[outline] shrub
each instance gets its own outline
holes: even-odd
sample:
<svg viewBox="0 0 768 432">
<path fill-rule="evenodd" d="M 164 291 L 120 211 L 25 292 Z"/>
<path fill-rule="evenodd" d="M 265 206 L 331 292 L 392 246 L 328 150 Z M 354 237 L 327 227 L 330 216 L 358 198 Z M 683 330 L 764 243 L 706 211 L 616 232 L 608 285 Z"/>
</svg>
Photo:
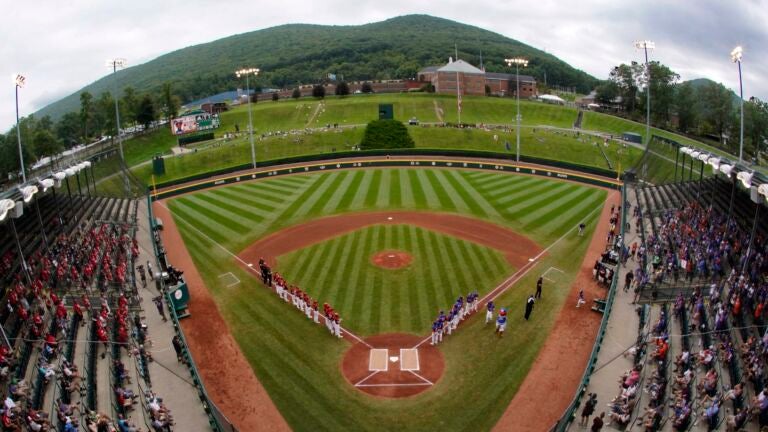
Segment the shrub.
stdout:
<svg viewBox="0 0 768 432">
<path fill-rule="evenodd" d="M 379 149 L 415 148 L 415 142 L 410 136 L 407 127 L 401 122 L 396 120 L 389 119 L 385 120 L 374 120 L 367 124 L 360 146 L 362 150 Z"/>
<path fill-rule="evenodd" d="M 313 87 L 312 93 L 313 97 L 318 98 L 324 98 L 325 96 L 325 89 L 323 85 L 318 84 Z"/>
<path fill-rule="evenodd" d="M 292 93 L 292 98 L 297 99 L 301 97 L 301 92 L 299 88 L 295 88 Z"/>
</svg>

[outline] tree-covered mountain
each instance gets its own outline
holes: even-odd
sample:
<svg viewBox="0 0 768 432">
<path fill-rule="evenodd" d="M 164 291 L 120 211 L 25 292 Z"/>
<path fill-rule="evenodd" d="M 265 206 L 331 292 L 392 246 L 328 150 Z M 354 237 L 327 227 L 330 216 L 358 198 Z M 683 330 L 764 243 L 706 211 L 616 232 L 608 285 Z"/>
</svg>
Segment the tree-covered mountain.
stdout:
<svg viewBox="0 0 768 432">
<path fill-rule="evenodd" d="M 540 50 L 490 31 L 449 20 L 425 15 L 409 15 L 360 26 L 331 26 L 300 24 L 289 24 L 232 36 L 168 53 L 148 62 L 117 72 L 121 88 L 130 86 L 138 92 L 160 93 L 163 83 L 170 81 L 183 102 L 243 86 L 234 76 L 234 70 L 247 65 L 261 68 L 262 72 L 256 82 L 256 86 L 280 88 L 319 82 L 331 72 L 349 81 L 412 78 L 424 66 L 445 63 L 454 53 L 454 45 L 458 47 L 459 57 L 479 65 L 481 49 L 484 67 L 490 72 L 500 72 L 507 69 L 502 59 L 520 55 L 531 60 L 525 72 L 543 81 L 545 72 L 548 84 L 575 87 L 582 92 L 590 91 L 597 82 L 595 78 Z M 35 117 L 49 115 L 54 119 L 79 108 L 79 94 L 85 90 L 96 96 L 105 91 L 113 91 L 114 82 L 111 76 L 105 77 L 40 110 Z"/>
</svg>

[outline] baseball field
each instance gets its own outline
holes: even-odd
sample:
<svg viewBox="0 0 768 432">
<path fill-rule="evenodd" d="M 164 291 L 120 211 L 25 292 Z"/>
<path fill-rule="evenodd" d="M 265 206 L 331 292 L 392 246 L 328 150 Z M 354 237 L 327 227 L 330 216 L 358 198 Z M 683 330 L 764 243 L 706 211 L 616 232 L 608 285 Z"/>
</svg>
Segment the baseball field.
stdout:
<svg viewBox="0 0 768 432">
<path fill-rule="evenodd" d="M 222 383 L 216 368 L 228 368 L 216 353 L 192 349 L 210 392 L 223 395 L 226 404 L 274 405 L 289 427 L 298 430 L 490 430 L 500 421 L 550 335 L 579 276 L 587 249 L 601 244 L 591 239 L 608 197 L 608 191 L 571 182 L 516 174 L 433 168 L 380 168 L 291 175 L 211 189 L 155 202 L 157 214 L 171 215 L 192 260 L 226 327 L 269 397 L 237 388 L 238 383 Z M 372 397 L 346 371 L 350 351 L 376 347 L 376 339 L 395 334 L 418 341 L 430 335 L 430 324 L 440 309 L 449 309 L 456 297 L 475 290 L 511 312 L 506 336 L 499 338 L 480 316 L 472 316 L 437 348 L 424 346 L 420 368 L 427 379 L 422 392 L 405 398 L 395 390 Z M 261 284 L 250 266 L 263 255 L 275 270 L 316 298 L 335 307 L 351 337 L 333 338 L 322 324 L 316 325 Z M 523 320 L 525 299 L 534 292 L 536 278 L 545 276 L 544 295 L 537 303 L 530 321 Z M 192 308 L 193 318 L 183 323 L 188 335 L 208 325 L 205 316 L 217 312 Z M 259 425 L 259 419 L 232 418 L 245 431 L 249 425 Z M 389 255 L 408 258 L 393 265 L 381 264 Z M 546 366 L 578 370 L 580 376 L 582 365 L 564 364 Z M 588 225 L 584 236 L 578 236 L 575 228 L 582 221 Z M 583 308 L 584 320 L 594 320 L 593 311 Z M 236 412 L 244 417 L 254 416 L 254 408 Z M 573 396 L 569 389 L 558 397 L 567 401 Z M 396 388 L 398 383 L 385 383 L 381 385 Z M 439 370 L 430 369 L 433 358 Z"/>
</svg>

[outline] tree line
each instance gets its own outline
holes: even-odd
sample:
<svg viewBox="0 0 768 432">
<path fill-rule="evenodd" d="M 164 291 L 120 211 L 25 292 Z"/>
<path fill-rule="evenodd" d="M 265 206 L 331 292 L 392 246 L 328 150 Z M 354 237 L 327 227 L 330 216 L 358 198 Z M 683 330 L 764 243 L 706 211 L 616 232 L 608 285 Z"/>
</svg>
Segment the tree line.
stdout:
<svg viewBox="0 0 768 432">
<path fill-rule="evenodd" d="M 654 126 L 705 139 L 716 140 L 721 148 L 738 155 L 740 121 L 739 98 L 723 85 L 706 79 L 680 82 L 680 75 L 658 61 L 649 62 L 649 67 L 635 62 L 618 65 L 611 70 L 607 79 L 596 87 L 596 100 L 605 107 L 611 107 L 617 114 L 639 121 L 645 122 L 647 107 L 647 92 L 650 88 L 650 119 Z M 759 152 L 765 152 L 768 144 L 768 103 L 755 97 L 744 100 L 744 155 L 758 156 Z M 649 81 L 647 70 L 651 73 Z"/>
<path fill-rule="evenodd" d="M 103 92 L 96 97 L 86 90 L 80 94 L 80 107 L 78 111 L 67 112 L 55 123 L 48 115 L 38 118 L 32 115 L 21 118 L 18 126 L 21 136 L 23 158 L 27 168 L 46 157 L 51 157 L 81 144 L 88 144 L 106 136 L 116 137 L 115 125 L 116 117 L 114 96 L 108 91 Z M 181 106 L 180 99 L 175 93 L 171 83 L 164 83 L 159 93 L 154 96 L 148 93 L 139 94 L 131 87 L 125 87 L 119 100 L 120 129 L 124 132 L 147 131 L 158 120 L 176 117 Z M 5 134 L 0 134 L 0 175 L 4 180 L 10 175 L 16 175 L 20 170 L 18 153 L 17 126 L 15 125 Z"/>
</svg>

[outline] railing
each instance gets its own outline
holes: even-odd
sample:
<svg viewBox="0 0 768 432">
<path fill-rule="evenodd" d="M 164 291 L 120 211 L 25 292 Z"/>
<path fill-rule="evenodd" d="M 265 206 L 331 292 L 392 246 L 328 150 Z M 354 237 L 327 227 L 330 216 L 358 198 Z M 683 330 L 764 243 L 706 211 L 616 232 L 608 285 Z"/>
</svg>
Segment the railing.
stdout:
<svg viewBox="0 0 768 432">
<path fill-rule="evenodd" d="M 186 339 L 179 322 L 179 318 L 173 305 L 173 301 L 170 294 L 167 289 L 161 276 L 158 280 L 161 290 L 165 294 L 166 302 L 177 336 L 181 339 L 182 347 L 182 354 L 188 366 L 191 377 L 198 391 L 198 395 L 209 418 L 209 423 L 212 429 L 217 432 L 238 432 L 232 423 L 218 408 L 208 395 L 201 377 L 190 352 L 188 346 Z M 156 227 L 152 209 L 152 202 L 151 197 L 147 194 L 147 202 L 150 232 L 151 233 L 156 265 L 159 271 L 163 270 L 160 263 L 158 246 L 156 243 L 155 231 Z"/>
<path fill-rule="evenodd" d="M 581 399 L 585 393 L 590 381 L 592 372 L 594 371 L 610 317 L 614 299 L 619 280 L 620 269 L 623 264 L 621 258 L 613 277 L 606 299 L 605 308 L 598 332 L 588 361 L 580 383 L 578 387 L 574 398 L 562 416 L 550 430 L 557 432 L 562 432 L 566 430 L 568 426 L 575 417 L 575 413 L 581 403 Z M 622 188 L 622 213 L 620 222 L 621 226 L 620 234 L 623 242 L 625 238 L 625 232 L 627 212 L 626 200 L 627 183 Z"/>
</svg>

